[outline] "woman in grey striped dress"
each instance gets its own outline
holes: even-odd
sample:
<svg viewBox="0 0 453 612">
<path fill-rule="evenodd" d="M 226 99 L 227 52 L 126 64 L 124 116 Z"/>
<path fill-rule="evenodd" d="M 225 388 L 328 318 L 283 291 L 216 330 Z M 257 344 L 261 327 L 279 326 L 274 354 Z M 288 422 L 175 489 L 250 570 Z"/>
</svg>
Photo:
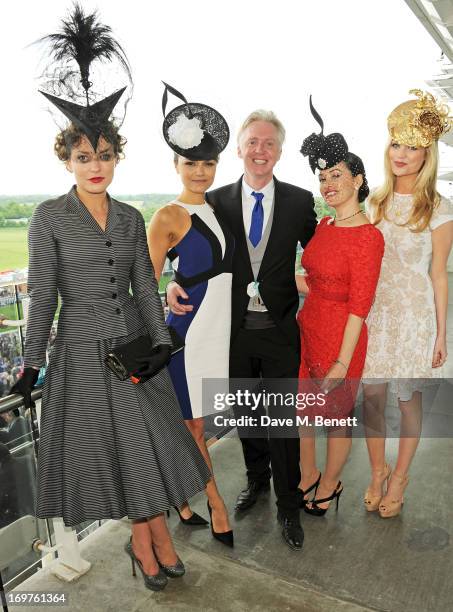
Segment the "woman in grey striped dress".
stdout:
<svg viewBox="0 0 453 612">
<path fill-rule="evenodd" d="M 110 133 L 99 138 L 96 154 L 89 139 L 73 124 L 58 136 L 55 147 L 58 156 L 75 175 L 76 185 L 66 195 L 40 203 L 34 212 L 29 231 L 29 266 L 28 289 L 31 298 L 25 348 L 25 373 L 15 390 L 27 396 L 39 369 L 45 362 L 46 345 L 60 295 L 62 304 L 56 339 L 43 389 L 39 459 L 37 518 L 63 516 L 65 524 L 71 526 L 90 519 L 119 519 L 127 515 L 133 522 L 132 556 L 138 558 L 145 574 L 166 580 L 158 564 L 171 570 L 180 564 L 172 544 L 163 513 L 172 506 L 179 506 L 205 487 L 211 475 L 183 419 L 165 364 L 169 357 L 171 344 L 149 255 L 143 218 L 136 209 L 109 196 L 107 192 L 124 141 L 110 123 Z M 159 359 L 149 363 L 148 374 L 162 368 L 141 385 L 119 380 L 105 367 L 104 358 L 113 347 L 129 341 L 148 333 L 154 345 L 161 347 Z"/>
<path fill-rule="evenodd" d="M 163 513 L 204 489 L 211 474 L 181 416 L 179 406 L 165 365 L 169 362 L 171 343 L 149 255 L 143 218 L 137 210 L 110 197 L 107 192 L 125 141 L 117 132 L 122 120 L 110 117 L 128 87 L 122 87 L 103 98 L 98 92 L 106 92 L 102 76 L 110 63 L 116 62 L 116 70 L 109 70 L 108 88 L 117 72 L 132 86 L 129 64 L 123 50 L 104 23 L 99 23 L 97 13 L 87 14 L 75 3 L 58 32 L 39 40 L 50 45 L 50 63 L 44 71 L 40 91 L 71 122 L 56 138 L 55 151 L 77 182 L 67 195 L 38 204 L 30 224 L 28 292 L 31 297 L 26 336 L 24 374 L 11 391 L 23 394 L 27 406 L 31 404 L 31 390 L 45 361 L 48 337 L 60 296 L 61 302 L 58 330 L 43 387 L 38 475 L 38 494 L 36 514 L 39 518 L 62 517 L 68 527 L 87 520 L 118 519 L 127 515 L 132 521 L 132 537 L 125 547 L 134 567 L 138 563 L 148 589 L 163 590 L 169 577 L 181 576 L 185 570 L 174 549 Z M 144 335 L 150 336 L 154 349 L 140 370 L 141 382 L 119 381 L 105 365 L 104 359 L 113 348 Z"/>
<path fill-rule="evenodd" d="M 56 138 L 55 151 L 77 182 L 67 195 L 41 203 L 35 210 L 29 229 L 29 266 L 28 289 L 31 297 L 26 338 L 24 374 L 12 390 L 23 395 L 27 406 L 41 366 L 45 363 L 46 347 L 59 296 L 61 301 L 58 330 L 43 387 L 38 475 L 38 494 L 36 514 L 39 518 L 62 517 L 68 527 L 87 520 L 132 518 L 132 537 L 125 547 L 134 567 L 137 562 L 149 589 L 163 590 L 169 577 L 183 576 L 185 570 L 174 549 L 163 512 L 203 490 L 212 475 L 182 419 L 175 393 L 165 365 L 169 362 L 171 343 L 149 255 L 143 218 L 137 210 L 110 197 L 107 192 L 125 141 L 118 133 L 126 109 L 125 86 L 104 97 L 117 74 L 132 87 L 130 68 L 123 50 L 105 24 L 99 22 L 97 13 L 88 14 L 76 3 L 58 31 L 38 41 L 49 45 L 50 62 L 44 71 L 40 91 L 71 122 Z M 154 350 L 140 371 L 141 382 L 119 381 L 105 365 L 104 359 L 113 348 L 144 335 L 150 336 Z M 123 97 L 123 112 L 111 117 Z"/>
</svg>

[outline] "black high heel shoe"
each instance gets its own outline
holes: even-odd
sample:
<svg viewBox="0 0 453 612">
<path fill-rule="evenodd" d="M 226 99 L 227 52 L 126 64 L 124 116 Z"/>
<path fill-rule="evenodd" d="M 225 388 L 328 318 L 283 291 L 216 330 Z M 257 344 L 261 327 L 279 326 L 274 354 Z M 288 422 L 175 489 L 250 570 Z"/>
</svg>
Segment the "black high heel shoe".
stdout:
<svg viewBox="0 0 453 612">
<path fill-rule="evenodd" d="M 213 527 L 212 516 L 212 511 L 208 499 L 207 506 L 211 522 L 210 521 L 211 531 L 213 537 L 222 543 L 230 547 L 234 547 L 234 540 L 233 529 L 226 532 L 215 532 Z"/>
<path fill-rule="evenodd" d="M 130 539 L 125 545 L 124 549 L 126 553 L 130 556 L 132 564 L 132 574 L 135 578 L 136 576 L 135 564 L 137 563 L 141 572 L 143 576 L 145 586 L 149 589 L 155 591 L 159 591 L 164 589 L 168 582 L 168 578 L 159 565 L 159 570 L 158 574 L 154 575 L 150 575 L 146 574 L 144 570 L 141 562 L 136 556 L 133 550 L 132 545 L 132 535 Z"/>
<path fill-rule="evenodd" d="M 336 511 L 338 511 L 340 494 L 344 491 L 340 480 L 332 494 L 328 497 L 319 499 L 313 499 L 311 502 L 311 507 L 304 506 L 304 511 L 309 514 L 315 516 L 322 516 L 326 513 L 330 506 L 330 505 L 326 508 L 320 508 L 317 504 L 331 501 L 336 499 Z"/>
<path fill-rule="evenodd" d="M 316 493 L 321 479 L 321 471 L 316 481 L 305 490 L 298 488 L 297 491 L 299 498 L 299 507 L 304 509 L 307 503 L 308 502 L 312 500 L 305 499 L 305 496 L 313 490 L 314 490 L 314 497 L 316 497 Z"/>
<path fill-rule="evenodd" d="M 186 525 L 193 526 L 206 526 L 210 523 L 198 514 L 192 510 L 192 516 L 188 518 L 184 518 L 181 514 L 178 508 L 175 505 L 174 508 L 177 513 L 181 522 Z M 169 511 L 167 511 L 168 515 L 169 517 Z"/>
</svg>

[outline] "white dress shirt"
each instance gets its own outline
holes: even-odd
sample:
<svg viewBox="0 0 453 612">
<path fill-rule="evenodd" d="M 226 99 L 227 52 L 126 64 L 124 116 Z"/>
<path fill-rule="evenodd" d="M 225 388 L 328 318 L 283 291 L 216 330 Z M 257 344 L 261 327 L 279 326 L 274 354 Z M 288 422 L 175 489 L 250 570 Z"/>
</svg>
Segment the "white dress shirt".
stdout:
<svg viewBox="0 0 453 612">
<path fill-rule="evenodd" d="M 266 186 L 259 190 L 254 189 L 247 184 L 244 178 L 242 180 L 242 206 L 244 225 L 246 235 L 248 238 L 252 219 L 252 214 L 256 201 L 255 197 L 252 194 L 253 191 L 265 194 L 262 201 L 264 214 L 262 234 L 264 234 L 269 218 L 273 203 L 274 197 L 275 187 L 273 178 Z"/>
</svg>

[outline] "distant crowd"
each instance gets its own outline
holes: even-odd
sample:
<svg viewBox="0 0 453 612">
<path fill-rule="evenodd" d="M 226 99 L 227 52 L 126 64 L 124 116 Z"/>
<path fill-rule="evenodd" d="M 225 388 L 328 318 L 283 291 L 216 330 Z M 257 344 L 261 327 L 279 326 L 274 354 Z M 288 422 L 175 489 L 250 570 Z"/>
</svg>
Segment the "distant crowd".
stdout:
<svg viewBox="0 0 453 612">
<path fill-rule="evenodd" d="M 17 331 L 0 333 L 0 397 L 7 395 L 9 390 L 19 377 L 22 369 L 23 360 L 21 354 L 20 338 Z"/>
</svg>

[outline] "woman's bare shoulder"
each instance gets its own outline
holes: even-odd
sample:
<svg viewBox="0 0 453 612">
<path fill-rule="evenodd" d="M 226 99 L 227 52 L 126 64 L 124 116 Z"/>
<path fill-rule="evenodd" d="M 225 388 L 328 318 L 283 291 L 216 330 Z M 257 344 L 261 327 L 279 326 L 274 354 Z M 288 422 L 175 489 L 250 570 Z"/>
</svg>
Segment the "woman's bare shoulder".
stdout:
<svg viewBox="0 0 453 612">
<path fill-rule="evenodd" d="M 190 216 L 188 212 L 183 208 L 172 203 L 168 203 L 157 210 L 152 217 L 152 223 L 155 225 L 159 225 L 163 227 L 174 227 L 187 221 Z"/>
</svg>

